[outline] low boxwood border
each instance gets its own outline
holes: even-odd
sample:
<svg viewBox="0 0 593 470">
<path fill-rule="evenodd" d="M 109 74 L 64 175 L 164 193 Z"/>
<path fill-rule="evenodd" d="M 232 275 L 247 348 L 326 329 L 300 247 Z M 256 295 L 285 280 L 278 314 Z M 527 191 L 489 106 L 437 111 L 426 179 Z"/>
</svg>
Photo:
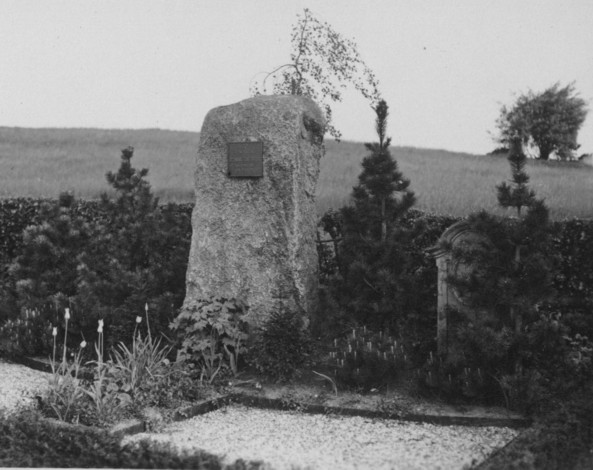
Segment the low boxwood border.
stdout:
<svg viewBox="0 0 593 470">
<path fill-rule="evenodd" d="M 503 468 L 548 469 L 576 469 L 580 470 L 589 469 L 593 460 L 593 402 L 591 398 L 593 394 L 593 382 L 590 382 L 564 399 L 550 404 L 548 412 L 536 418 L 534 425 L 517 436 L 503 447 L 492 453 L 486 460 L 475 466 L 473 470 L 497 470 Z"/>
<path fill-rule="evenodd" d="M 264 463 L 239 460 L 230 465 L 223 464 L 220 457 L 204 451 L 180 452 L 169 444 L 143 441 L 122 446 L 121 437 L 103 429 L 73 424 L 67 424 L 43 418 L 37 414 L 25 411 L 17 415 L 4 417 L 0 415 L 0 466 L 14 467 L 93 468 L 151 468 L 230 469 L 242 470 L 261 468 Z"/>
</svg>

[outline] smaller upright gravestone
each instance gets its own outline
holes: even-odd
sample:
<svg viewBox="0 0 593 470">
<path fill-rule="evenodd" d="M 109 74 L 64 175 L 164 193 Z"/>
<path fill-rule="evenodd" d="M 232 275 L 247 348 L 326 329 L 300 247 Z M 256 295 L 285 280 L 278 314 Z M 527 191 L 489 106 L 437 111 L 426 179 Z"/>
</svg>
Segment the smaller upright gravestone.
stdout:
<svg viewBox="0 0 593 470">
<path fill-rule="evenodd" d="M 441 236 L 436 245 L 427 251 L 435 259 L 438 271 L 437 312 L 437 354 L 442 357 L 455 354 L 455 347 L 450 336 L 450 328 L 449 315 L 451 310 L 455 310 L 464 316 L 469 321 L 476 318 L 476 315 L 486 315 L 488 312 L 480 311 L 471 306 L 463 294 L 456 289 L 449 281 L 450 276 L 463 276 L 469 274 L 475 266 L 464 264 L 454 260 L 453 253 L 454 249 L 467 248 L 477 244 L 489 244 L 489 240 L 482 234 L 472 230 L 467 221 L 462 220 L 449 227 Z"/>
<path fill-rule="evenodd" d="M 317 220 L 315 197 L 325 122 L 322 113 L 311 99 L 299 96 L 258 96 L 232 105 L 215 108 L 208 113 L 202 127 L 195 174 L 196 201 L 192 217 L 192 240 L 186 282 L 186 305 L 194 300 L 212 297 L 239 298 L 250 307 L 246 320 L 251 324 L 260 325 L 276 310 L 285 307 L 303 315 L 315 309 L 318 284 L 318 263 L 315 238 Z"/>
</svg>

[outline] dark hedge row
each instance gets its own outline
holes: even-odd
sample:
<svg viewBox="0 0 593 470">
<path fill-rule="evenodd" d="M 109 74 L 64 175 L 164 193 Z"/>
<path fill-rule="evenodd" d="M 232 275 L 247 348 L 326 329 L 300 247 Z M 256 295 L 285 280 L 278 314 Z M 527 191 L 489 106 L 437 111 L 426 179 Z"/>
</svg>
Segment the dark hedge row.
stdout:
<svg viewBox="0 0 593 470">
<path fill-rule="evenodd" d="M 573 394 L 564 401 L 551 404 L 549 411 L 538 418 L 534 426 L 524 432 L 508 445 L 474 468 L 476 470 L 523 469 L 529 470 L 533 469 L 544 470 L 567 469 L 580 470 L 591 469 L 593 462 L 593 402 L 591 398 L 593 391 L 593 383 L 589 384 Z"/>
<path fill-rule="evenodd" d="M 574 219 L 566 221 L 553 223 L 555 234 L 553 238 L 553 244 L 559 259 L 558 273 L 555 279 L 555 287 L 561 295 L 574 298 L 587 299 L 593 298 L 593 220 L 582 220 Z"/>
<path fill-rule="evenodd" d="M 0 199 L 0 263 L 10 262 L 20 251 L 22 244 L 22 235 L 25 228 L 30 225 L 35 225 L 39 223 L 41 210 L 44 204 L 55 204 L 57 200 L 49 199 L 15 198 L 17 199 Z M 72 216 L 80 216 L 85 220 L 91 221 L 106 217 L 101 209 L 99 200 L 74 200 L 71 212 Z M 191 216 L 193 205 L 185 203 L 183 204 L 172 204 L 167 207 L 179 216 L 179 225 L 189 228 L 187 221 Z"/>
<path fill-rule="evenodd" d="M 110 435 L 107 431 L 84 426 L 55 424 L 30 411 L 7 418 L 0 413 L 0 467 L 89 468 L 164 468 L 173 469 L 177 468 L 198 469 L 255 469 L 263 467 L 260 462 L 248 462 L 241 460 L 227 466 L 217 456 L 201 451 L 180 453 L 167 444 L 142 441 L 121 447 L 119 436 Z"/>
<path fill-rule="evenodd" d="M 559 257 L 559 267 L 555 282 L 555 286 L 561 296 L 581 299 L 593 298 L 593 261 L 593 220 L 584 220 L 575 219 L 553 223 L 555 231 L 554 246 Z M 18 254 L 22 244 L 22 233 L 27 226 L 38 223 L 41 208 L 44 203 L 55 203 L 52 199 L 44 199 L 17 198 L 0 200 L 0 264 L 8 263 Z M 419 223 L 423 228 L 420 235 L 414 239 L 413 251 L 420 268 L 427 271 L 427 282 L 433 282 L 436 287 L 436 277 L 431 281 L 433 274 L 432 261 L 423 254 L 424 250 L 435 242 L 444 230 L 459 219 L 431 214 L 423 214 L 418 211 L 411 211 L 404 221 L 405 224 Z M 88 201 L 76 200 L 73 207 L 74 213 L 90 221 L 104 217 L 98 201 Z M 191 216 L 193 205 L 186 203 L 169 205 L 180 217 L 180 226 L 188 227 L 187 221 Z"/>
<path fill-rule="evenodd" d="M 8 199 L 0 200 L 0 262 L 8 262 L 18 253 L 22 243 L 22 234 L 24 229 L 29 225 L 37 223 L 39 214 L 44 201 L 22 198 L 16 199 Z"/>
</svg>

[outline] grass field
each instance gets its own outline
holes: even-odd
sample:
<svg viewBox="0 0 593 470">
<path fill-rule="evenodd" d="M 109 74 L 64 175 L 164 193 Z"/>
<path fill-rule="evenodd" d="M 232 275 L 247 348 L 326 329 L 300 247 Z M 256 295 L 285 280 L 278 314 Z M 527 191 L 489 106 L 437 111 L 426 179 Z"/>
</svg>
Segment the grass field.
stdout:
<svg viewBox="0 0 593 470">
<path fill-rule="evenodd" d="M 116 171 L 119 165 L 121 149 L 130 145 L 135 148 L 134 166 L 149 169 L 149 181 L 162 201 L 193 201 L 193 169 L 200 133 L 160 130 L 32 129 L 0 127 L 0 197 L 30 196 L 35 197 L 56 197 L 61 191 L 70 190 L 78 197 L 94 198 L 107 189 L 104 175 L 108 171 Z M 392 147 L 391 150 L 405 176 L 411 180 L 411 187 L 418 197 L 417 208 L 429 212 L 462 216 L 480 209 L 498 211 L 495 186 L 511 176 L 506 158 L 484 156 L 408 147 Z M 544 197 L 551 210 L 554 219 L 577 217 L 582 218 L 593 218 L 593 168 L 579 163 L 566 163 L 530 161 L 527 170 L 531 178 L 531 184 L 540 198 Z M 320 214 L 332 207 L 336 208 L 345 204 L 361 170 L 360 162 L 367 153 L 362 143 L 345 142 L 337 143 L 329 139 L 326 143 L 326 153 L 321 163 L 321 173 L 318 188 L 318 209 Z"/>
</svg>

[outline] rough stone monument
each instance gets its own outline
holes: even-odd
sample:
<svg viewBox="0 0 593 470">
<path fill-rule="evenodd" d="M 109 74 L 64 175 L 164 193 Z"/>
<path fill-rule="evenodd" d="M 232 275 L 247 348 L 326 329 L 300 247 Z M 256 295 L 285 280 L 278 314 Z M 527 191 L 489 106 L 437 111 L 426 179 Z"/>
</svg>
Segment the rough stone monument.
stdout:
<svg viewBox="0 0 593 470">
<path fill-rule="evenodd" d="M 487 312 L 479 311 L 469 305 L 463 294 L 452 286 L 448 279 L 452 274 L 457 276 L 467 274 L 475 267 L 457 262 L 453 259 L 453 252 L 456 248 L 469 247 L 474 244 L 489 244 L 489 240 L 483 234 L 473 231 L 467 221 L 462 220 L 449 227 L 441 236 L 436 245 L 427 251 L 435 259 L 438 271 L 437 312 L 437 353 L 441 356 L 446 356 L 453 351 L 454 347 L 450 339 L 449 316 L 451 310 L 455 310 L 470 320 L 477 315 L 483 315 Z"/>
<path fill-rule="evenodd" d="M 304 314 L 311 313 L 316 305 L 318 282 L 318 263 L 315 238 L 317 220 L 315 197 L 325 124 L 323 115 L 317 105 L 307 97 L 286 95 L 282 96 L 258 96 L 231 105 L 214 108 L 207 115 L 202 127 L 195 171 L 195 189 L 196 201 L 192 217 L 192 238 L 186 282 L 186 305 L 193 300 L 215 297 L 239 298 L 249 306 L 247 322 L 259 326 L 275 310 L 282 307 Z"/>
</svg>

